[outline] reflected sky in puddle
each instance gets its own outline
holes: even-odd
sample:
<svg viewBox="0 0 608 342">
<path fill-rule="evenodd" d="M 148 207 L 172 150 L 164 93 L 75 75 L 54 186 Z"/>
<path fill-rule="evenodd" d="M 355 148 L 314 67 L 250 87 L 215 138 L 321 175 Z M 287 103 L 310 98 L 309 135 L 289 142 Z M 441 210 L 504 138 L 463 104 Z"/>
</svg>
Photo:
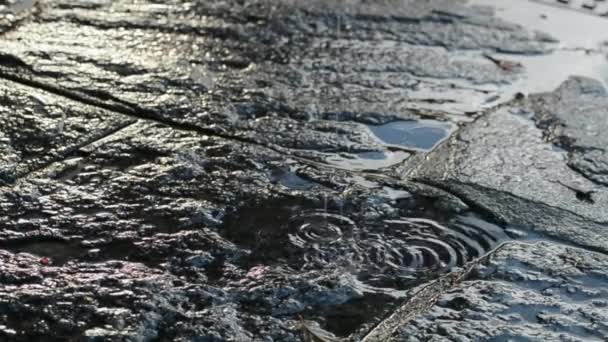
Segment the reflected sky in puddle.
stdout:
<svg viewBox="0 0 608 342">
<path fill-rule="evenodd" d="M 497 101 L 492 101 L 492 106 L 508 100 L 518 93 L 528 94 L 552 91 L 571 76 L 583 76 L 599 80 L 606 86 L 608 82 L 608 62 L 605 55 L 606 45 L 608 41 L 608 19 L 580 11 L 549 5 L 553 4 L 558 5 L 557 1 L 544 1 L 514 0 L 503 3 L 498 3 L 492 0 L 471 0 L 468 4 L 494 7 L 496 16 L 506 21 L 520 25 L 531 32 L 542 32 L 560 41 L 553 46 L 554 52 L 544 55 L 491 54 L 493 58 L 521 63 L 524 69 L 523 75 L 511 84 L 504 86 L 499 86 L 503 93 Z"/>
<path fill-rule="evenodd" d="M 510 55 L 496 55 L 493 57 L 515 60 L 521 63 L 525 69 L 525 76 L 513 84 L 511 93 L 520 92 L 526 94 L 550 91 L 554 90 L 563 82 L 571 76 L 582 76 L 596 79 L 602 82 L 604 86 L 608 85 L 608 62 L 605 56 L 600 54 L 588 54 L 583 51 L 569 51 L 559 50 L 550 55 L 544 56 L 519 56 L 515 57 Z M 606 20 L 606 29 L 608 32 L 608 20 Z"/>
<path fill-rule="evenodd" d="M 383 151 L 375 151 L 356 153 L 327 153 L 322 156 L 323 162 L 340 169 L 357 171 L 368 170 L 376 170 L 393 166 L 406 160 L 414 152 L 429 152 L 448 138 L 456 130 L 457 125 L 451 122 L 444 122 L 433 120 L 419 120 L 417 121 L 396 121 L 381 125 L 366 125 L 370 135 L 378 140 L 387 149 Z"/>
<path fill-rule="evenodd" d="M 449 137 L 456 127 L 453 123 L 433 120 L 420 120 L 418 121 L 397 121 L 378 126 L 368 125 L 368 129 L 381 141 L 388 146 L 408 150 L 428 152 L 435 148 L 439 144 Z"/>
<path fill-rule="evenodd" d="M 601 43 L 608 40 L 608 19 L 568 9 L 550 6 L 541 2 L 550 3 L 550 1 L 513 0 L 501 3 L 494 0 L 472 0 L 468 3 L 472 5 L 490 6 L 496 9 L 496 15 L 505 20 L 522 26 L 531 32 L 538 31 L 549 34 L 553 37 L 559 39 L 559 48 L 578 48 L 595 49 Z M 558 1 L 552 1 L 557 5 Z"/>
</svg>

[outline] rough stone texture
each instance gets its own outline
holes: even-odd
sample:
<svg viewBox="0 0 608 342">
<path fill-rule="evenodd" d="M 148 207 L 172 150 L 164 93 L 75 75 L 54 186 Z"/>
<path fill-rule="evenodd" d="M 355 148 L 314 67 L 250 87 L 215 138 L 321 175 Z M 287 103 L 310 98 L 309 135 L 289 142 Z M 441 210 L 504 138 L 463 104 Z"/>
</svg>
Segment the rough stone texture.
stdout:
<svg viewBox="0 0 608 342">
<path fill-rule="evenodd" d="M 592 182 L 604 187 L 608 185 L 608 157 L 606 153 L 608 139 L 604 133 L 608 128 L 606 105 L 608 101 L 606 90 L 599 81 L 581 78 L 572 78 L 553 93 L 535 95 L 531 100 L 530 108 L 534 111 L 536 124 L 545 131 L 546 139 L 556 144 L 568 152 L 568 166 Z M 602 193 L 598 193 L 600 200 L 605 197 Z"/>
<path fill-rule="evenodd" d="M 553 93 L 535 95 L 485 112 L 512 95 L 512 86 L 526 78 L 526 68 L 490 56 L 502 52 L 525 56 L 550 54 L 556 39 L 500 20 L 485 9 L 466 7 L 455 1 L 191 1 L 0 1 L 0 302 L 0 331 L 2 340 L 217 341 L 299 341 L 305 333 L 359 339 L 419 288 L 450 276 L 510 239 L 554 238 L 606 253 L 603 117 L 604 91 L 589 79 L 572 79 Z M 504 271 L 547 272 L 560 263 L 541 259 L 522 246 L 516 256 L 531 265 L 506 264 Z M 604 266 L 604 258 L 576 250 L 589 265 L 580 275 L 580 291 L 606 280 L 595 275 Z M 583 302 L 576 328 L 565 332 L 578 337 L 603 311 Z M 434 309 L 405 329 L 422 338 L 428 333 L 415 328 L 431 326 Z M 501 286 L 521 299 L 527 284 L 523 278 Z M 544 337 L 556 337 L 549 329 L 564 324 L 566 316 L 546 317 Z M 416 138 L 433 147 L 461 127 L 465 127 L 435 151 L 418 147 Z M 461 289 L 472 295 L 492 286 L 481 282 Z M 554 243 L 542 245 L 549 256 L 564 254 Z M 398 145 L 382 139 L 381 134 L 407 136 Z M 503 325 L 499 334 L 524 334 L 524 330 Z M 561 285 L 561 277 L 547 275 L 543 282 Z M 550 305 L 534 296 L 527 305 Z M 420 303 L 419 310 L 432 307 L 431 299 Z M 565 298 L 553 305 L 572 306 Z M 508 257 L 499 253 L 492 264 Z"/>
<path fill-rule="evenodd" d="M 404 217 L 444 218 L 445 225 L 457 224 L 456 215 L 466 213 L 466 206 L 445 193 L 405 184 L 400 186 L 429 199 L 438 204 L 419 208 L 422 198 L 415 199 L 408 193 L 379 185 L 363 187 L 352 182 L 347 173 L 333 172 L 331 179 L 323 180 L 324 172 L 294 163 L 288 170 L 280 168 L 290 164 L 281 155 L 260 148 L 149 123 L 139 122 L 79 150 L 81 155 L 51 165 L 3 189 L 0 199 L 2 230 L 2 248 L 17 254 L 16 259 L 31 254 L 23 264 L 42 273 L 65 274 L 84 282 L 89 271 L 105 273 L 104 264 L 132 265 L 158 273 L 166 292 L 176 296 L 186 288 L 202 286 L 205 300 L 194 309 L 188 303 L 193 297 L 180 298 L 175 306 L 151 309 L 159 322 L 149 323 L 127 299 L 119 306 L 110 307 L 123 313 L 127 322 L 110 323 L 73 316 L 73 312 L 54 312 L 46 316 L 31 318 L 40 325 L 26 326 L 7 321 L 5 325 L 19 338 L 48 335 L 53 337 L 124 333 L 130 336 L 160 336 L 166 340 L 190 335 L 210 338 L 215 335 L 234 340 L 271 337 L 282 340 L 295 340 L 295 316 L 299 314 L 325 321 L 323 327 L 346 335 L 364 323 L 372 322 L 397 303 L 398 294 L 390 295 L 375 292 L 360 282 L 366 278 L 369 285 L 405 288 L 436 275 L 439 260 L 427 260 L 431 267 L 412 274 L 400 269 L 408 262 L 388 253 L 389 245 L 376 248 L 377 236 L 388 234 L 386 222 Z M 61 301 L 62 287 L 26 270 L 15 273 L 15 268 L 7 268 L 6 275 L 25 285 L 6 299 L 5 317 L 27 314 L 17 305 L 27 297 L 34 301 Z M 342 230 L 346 238 L 349 228 L 365 227 L 354 246 L 323 245 L 323 237 L 298 235 L 296 223 L 312 225 Z M 471 242 L 470 251 L 456 251 L 459 260 L 442 257 L 446 264 L 460 265 L 476 254 L 477 242 Z M 137 282 L 133 279 L 114 291 L 128 289 L 145 291 L 152 281 Z M 308 247 L 306 240 L 287 248 L 292 236 L 322 244 Z M 173 326 L 176 319 L 167 317 L 195 317 L 183 326 Z M 384 304 L 374 310 L 379 316 L 368 317 L 372 302 Z M 96 289 L 90 296 L 93 303 L 104 300 Z M 396 278 L 380 276 L 385 272 L 400 272 Z M 460 220 L 474 229 L 478 222 Z M 56 329 L 61 320 L 70 327 Z M 216 323 L 200 323 L 207 316 Z M 386 257 L 394 266 L 382 265 Z M 233 317 L 217 313 L 226 309 Z M 424 236 L 442 233 L 428 230 Z M 81 309 L 88 314 L 93 305 Z M 479 244 L 492 244 L 483 238 Z M 221 320 L 229 326 L 217 326 Z M 104 287 L 93 283 L 90 288 Z M 33 293 L 29 287 L 37 284 Z"/>
<path fill-rule="evenodd" d="M 531 243 L 511 243 L 494 255 L 488 263 L 478 267 L 469 278 L 440 297 L 436 306 L 401 329 L 394 340 L 399 341 L 477 341 L 481 340 L 586 341 L 605 341 L 608 337 L 608 300 L 606 268 L 608 264 L 608 257 L 573 247 L 545 242 Z"/>
<path fill-rule="evenodd" d="M 71 101 L 67 103 L 65 99 L 51 94 L 12 83 L 1 81 L 0 86 L 0 143 L 3 147 L 3 153 L 0 157 L 0 183 L 12 182 L 17 178 L 48 164 L 53 161 L 64 159 L 79 148 L 98 139 L 106 136 L 124 127 L 136 120 L 120 115 L 114 115 L 94 107 Z"/>
<path fill-rule="evenodd" d="M 447 107 L 467 105 L 470 111 L 478 110 L 462 100 L 465 94 L 480 104 L 493 95 L 464 88 L 454 92 L 450 83 L 425 82 L 419 77 L 448 78 L 458 81 L 506 83 L 515 75 L 503 71 L 476 53 L 476 58 L 458 58 L 461 54 L 452 48 L 496 51 L 499 46 L 519 47 L 519 52 L 536 53 L 544 51 L 545 42 L 516 27 L 467 12 L 461 15 L 421 10 L 414 18 L 393 16 L 392 6 L 379 4 L 375 8 L 376 13 L 365 16 L 341 14 L 345 4 L 325 4 L 322 11 L 312 4 L 301 10 L 281 3 L 252 2 L 228 4 L 203 2 L 157 5 L 140 2 L 130 4 L 118 2 L 73 7 L 59 2 L 48 2 L 35 21 L 17 28 L 4 36 L 5 47 L 26 66 L 1 71 L 23 80 L 33 78 L 37 81 L 70 90 L 82 96 L 94 96 L 106 104 L 125 110 L 167 121 L 221 131 L 234 126 L 240 129 L 229 134 L 244 135 L 253 140 L 262 141 L 264 137 L 247 131 L 261 132 L 290 124 L 302 132 L 319 130 L 306 123 L 311 116 L 331 117 L 333 127 L 355 116 L 388 115 L 412 118 L 421 107 L 437 108 L 436 102 L 450 102 Z M 404 102 L 403 93 L 411 93 L 411 100 Z M 37 43 L 34 48 L 28 43 L 33 37 Z M 358 8 L 358 2 L 353 2 L 350 8 Z M 447 93 L 438 98 L 433 93 Z"/>
<path fill-rule="evenodd" d="M 61 267 L 51 267 L 40 265 L 38 257 L 26 254 L 15 255 L 1 251 L 2 264 L 0 274 L 2 281 L 0 309 L 4 318 L 0 331 L 3 340 L 71 340 L 76 339 L 99 340 L 188 340 L 194 338 L 205 338 L 209 340 L 248 340 L 252 337 L 238 325 L 240 319 L 233 305 L 227 301 L 226 294 L 204 285 L 187 284 L 179 278 L 137 263 L 115 261 L 91 264 L 73 264 Z M 224 318 L 223 323 L 219 323 L 215 318 L 219 311 Z M 208 325 L 215 325 L 213 334 L 206 333 Z M 287 340 L 290 332 L 285 332 Z M 213 303 L 213 308 L 207 309 Z"/>
<path fill-rule="evenodd" d="M 603 104 L 606 100 L 604 88 L 594 80 L 572 77 L 554 92 L 534 96 L 499 109 L 481 118 L 461 132 L 418 167 L 408 171 L 412 176 L 426 179 L 433 182 L 438 181 L 471 184 L 504 192 L 524 200 L 570 212 L 572 217 L 578 216 L 591 221 L 589 231 L 595 231 L 595 236 L 573 238 L 573 242 L 605 248 L 604 240 L 606 231 L 608 200 L 608 190 L 601 182 L 593 181 L 594 177 L 601 177 L 604 145 L 599 133 L 606 124 L 607 113 Z M 568 227 L 555 224 L 540 229 L 557 231 L 557 235 L 567 235 Z M 488 207 L 498 216 L 505 211 L 478 201 L 480 205 Z M 533 221 L 543 219 L 536 217 L 523 224 L 534 225 Z M 544 210 L 547 217 L 555 216 L 552 210 Z M 579 235 L 589 233 L 576 231 Z M 590 170 L 585 165 L 595 167 Z"/>
</svg>

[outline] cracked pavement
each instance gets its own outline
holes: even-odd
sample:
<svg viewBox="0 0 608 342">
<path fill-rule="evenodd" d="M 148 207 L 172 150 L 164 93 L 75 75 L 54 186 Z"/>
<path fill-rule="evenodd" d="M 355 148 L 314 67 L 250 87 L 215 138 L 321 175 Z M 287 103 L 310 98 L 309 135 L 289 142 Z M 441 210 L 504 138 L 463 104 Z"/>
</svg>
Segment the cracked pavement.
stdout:
<svg viewBox="0 0 608 342">
<path fill-rule="evenodd" d="M 606 152 L 608 19 L 602 17 L 603 2 L 592 7 L 522 0 L 497 7 L 492 1 L 337 0 L 300 2 L 285 0 L 167 1 L 138 0 L 100 1 L 0 1 L 0 340 L 14 341 L 310 341 L 528 340 L 601 341 L 608 338 L 605 270 L 608 251 L 608 159 Z M 564 30 L 564 20 L 579 27 Z"/>
</svg>

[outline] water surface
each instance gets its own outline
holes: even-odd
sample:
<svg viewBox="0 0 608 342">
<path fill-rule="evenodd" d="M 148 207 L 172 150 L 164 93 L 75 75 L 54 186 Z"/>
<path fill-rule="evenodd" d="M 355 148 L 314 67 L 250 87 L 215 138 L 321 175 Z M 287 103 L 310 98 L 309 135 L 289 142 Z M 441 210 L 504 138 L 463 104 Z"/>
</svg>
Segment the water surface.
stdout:
<svg viewBox="0 0 608 342">
<path fill-rule="evenodd" d="M 449 137 L 456 127 L 454 123 L 431 120 L 420 120 L 418 121 L 396 121 L 382 125 L 377 126 L 373 125 L 367 125 L 368 129 L 380 140 L 388 146 L 408 150 L 427 152 L 432 150 L 438 145 Z"/>
</svg>

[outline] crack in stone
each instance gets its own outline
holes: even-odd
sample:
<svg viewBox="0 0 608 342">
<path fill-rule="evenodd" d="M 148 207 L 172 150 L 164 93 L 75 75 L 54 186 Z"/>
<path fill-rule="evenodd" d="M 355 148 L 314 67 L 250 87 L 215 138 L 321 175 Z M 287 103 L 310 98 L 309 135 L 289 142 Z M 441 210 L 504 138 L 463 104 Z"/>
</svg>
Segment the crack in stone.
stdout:
<svg viewBox="0 0 608 342">
<path fill-rule="evenodd" d="M 595 202 L 592 197 L 593 193 L 597 192 L 593 190 L 587 191 L 582 190 L 568 185 L 560 181 L 550 181 L 552 182 L 560 185 L 574 192 L 576 196 L 577 199 L 581 201 L 593 204 Z"/>
<path fill-rule="evenodd" d="M 51 165 L 55 163 L 61 162 L 68 159 L 72 157 L 82 148 L 90 145 L 114 135 L 120 132 L 137 123 L 137 121 L 134 122 L 126 123 L 115 128 L 103 135 L 99 137 L 93 137 L 93 139 L 83 142 L 69 149 L 65 155 L 60 158 L 53 160 L 47 162 L 42 165 L 24 173 L 16 175 L 15 180 L 16 181 L 23 178 L 27 178 L 32 175 L 45 169 Z"/>
<path fill-rule="evenodd" d="M 440 296 L 459 284 L 469 276 L 475 267 L 487 262 L 492 256 L 509 244 L 514 242 L 507 241 L 502 243 L 484 255 L 466 264 L 461 271 L 452 272 L 423 286 L 404 301 L 402 305 L 398 308 L 389 316 L 369 331 L 362 340 L 362 342 L 373 342 L 388 341 L 400 326 L 407 324 L 412 319 L 429 309 L 436 303 Z"/>
<path fill-rule="evenodd" d="M 499 213 L 494 213 L 493 211 L 479 203 L 474 199 L 469 198 L 462 190 L 454 189 L 449 185 L 449 181 L 442 183 L 435 181 L 424 179 L 414 179 L 413 181 L 440 189 L 461 200 L 474 211 L 481 215 L 486 215 L 485 219 L 503 225 L 514 224 L 508 218 L 504 217 Z M 479 191 L 500 193 L 513 199 L 519 201 L 524 202 L 526 207 L 535 206 L 554 211 L 561 214 L 566 215 L 578 221 L 603 227 L 608 223 L 595 221 L 579 215 L 569 210 L 524 198 L 508 192 L 486 188 L 475 184 L 455 182 L 452 184 L 468 187 Z M 582 249 L 588 251 L 608 255 L 608 250 L 602 248 L 573 241 L 560 237 L 556 232 L 543 230 L 538 230 L 538 232 L 549 237 L 552 241 Z M 552 216 L 552 213 L 547 213 L 548 216 Z M 565 216 L 564 220 L 569 219 Z"/>
<path fill-rule="evenodd" d="M 597 180 L 591 177 L 585 172 L 570 162 L 566 164 L 570 169 L 589 181 L 596 185 L 604 187 L 608 187 L 608 183 L 600 181 Z"/>
<path fill-rule="evenodd" d="M 241 143 L 258 146 L 269 149 L 279 154 L 288 156 L 307 164 L 319 165 L 321 163 L 316 163 L 303 158 L 292 155 L 277 146 L 270 146 L 242 137 L 223 133 L 209 128 L 205 128 L 185 123 L 178 123 L 167 119 L 163 119 L 153 110 L 142 108 L 136 105 L 123 100 L 118 99 L 108 94 L 107 98 L 110 102 L 105 101 L 96 95 L 101 95 L 103 94 L 95 91 L 88 91 L 89 94 L 77 92 L 56 86 L 43 81 L 38 80 L 33 77 L 24 77 L 13 72 L 7 72 L 6 67 L 0 67 L 0 78 L 51 93 L 81 103 L 133 118 L 161 124 L 182 131 L 187 131 L 220 138 Z M 8 64 L 25 70 L 32 68 L 14 56 L 0 55 L 0 64 Z"/>
<path fill-rule="evenodd" d="M 262 143 L 246 138 L 224 133 L 220 131 L 186 123 L 181 123 L 166 119 L 153 110 L 144 108 L 102 91 L 94 90 L 88 90 L 80 92 L 67 89 L 36 79 L 36 75 L 24 76 L 7 68 L 15 68 L 30 74 L 35 73 L 32 67 L 19 58 L 9 54 L 0 54 L 0 78 L 12 82 L 47 92 L 87 105 L 106 110 L 112 113 L 126 116 L 135 119 L 153 122 L 178 130 L 196 133 L 220 138 L 240 143 L 262 147 L 310 166 L 344 171 L 354 174 L 367 174 L 368 172 L 348 169 L 307 159 L 293 154 L 283 148 Z M 27 174 L 25 176 L 45 168 L 58 160 L 46 164 Z M 77 147 L 71 153 L 93 141 Z"/>
</svg>

